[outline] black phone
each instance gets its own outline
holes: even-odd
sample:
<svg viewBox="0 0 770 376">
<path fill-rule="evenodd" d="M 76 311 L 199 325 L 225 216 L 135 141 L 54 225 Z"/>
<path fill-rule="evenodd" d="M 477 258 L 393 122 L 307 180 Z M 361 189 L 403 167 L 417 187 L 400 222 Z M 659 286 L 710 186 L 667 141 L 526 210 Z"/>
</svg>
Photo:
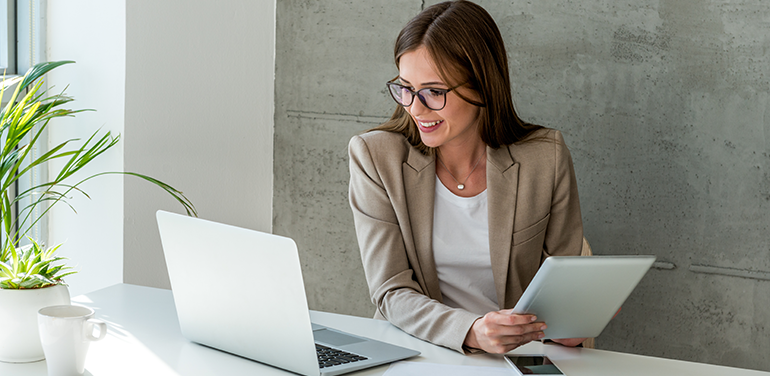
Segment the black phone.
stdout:
<svg viewBox="0 0 770 376">
<path fill-rule="evenodd" d="M 521 375 L 565 375 L 547 356 L 541 354 L 529 355 L 515 355 L 505 355 L 506 362 L 510 365 Z"/>
</svg>

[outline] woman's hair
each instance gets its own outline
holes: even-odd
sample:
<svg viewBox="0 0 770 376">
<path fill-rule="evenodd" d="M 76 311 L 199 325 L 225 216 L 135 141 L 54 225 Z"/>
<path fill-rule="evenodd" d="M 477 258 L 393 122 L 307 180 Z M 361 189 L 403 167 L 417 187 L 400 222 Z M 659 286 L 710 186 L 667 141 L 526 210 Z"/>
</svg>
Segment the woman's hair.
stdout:
<svg viewBox="0 0 770 376">
<path fill-rule="evenodd" d="M 465 101 L 480 107 L 480 135 L 483 142 L 493 148 L 512 144 L 525 138 L 532 132 L 543 127 L 524 122 L 517 115 L 513 105 L 508 68 L 508 63 L 503 39 L 492 17 L 481 7 L 469 1 L 459 0 L 439 3 L 424 10 L 410 21 L 401 31 L 396 41 L 394 51 L 396 67 L 399 67 L 400 59 L 404 54 L 424 46 L 433 59 L 439 75 L 449 87 L 462 84 L 478 94 L 479 102 L 453 91 Z M 404 107 L 398 104 L 389 121 L 373 129 L 402 133 L 411 144 L 427 154 L 434 152 L 421 141 L 417 126 Z"/>
</svg>

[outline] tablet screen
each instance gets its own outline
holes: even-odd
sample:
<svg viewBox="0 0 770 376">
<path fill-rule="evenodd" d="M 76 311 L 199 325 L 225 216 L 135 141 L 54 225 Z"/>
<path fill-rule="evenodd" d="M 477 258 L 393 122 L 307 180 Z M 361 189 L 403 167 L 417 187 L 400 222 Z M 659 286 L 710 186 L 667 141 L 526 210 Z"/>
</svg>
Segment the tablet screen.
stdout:
<svg viewBox="0 0 770 376">
<path fill-rule="evenodd" d="M 543 355 L 506 355 L 505 357 L 508 363 L 512 366 L 522 375 L 564 375 L 549 358 Z"/>
</svg>

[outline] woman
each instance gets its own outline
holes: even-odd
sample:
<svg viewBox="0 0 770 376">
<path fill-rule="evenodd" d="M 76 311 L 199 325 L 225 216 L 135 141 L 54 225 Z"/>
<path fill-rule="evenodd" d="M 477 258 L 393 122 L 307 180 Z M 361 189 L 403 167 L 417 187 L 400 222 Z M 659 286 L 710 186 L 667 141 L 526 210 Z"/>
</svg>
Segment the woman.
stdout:
<svg viewBox="0 0 770 376">
<path fill-rule="evenodd" d="M 466 353 L 477 350 L 502 353 L 543 336 L 544 324 L 531 315 L 514 315 L 511 310 L 545 258 L 554 255 L 580 255 L 582 244 L 582 224 L 572 160 L 559 132 L 523 122 L 513 108 L 504 42 L 491 16 L 482 8 L 468 1 L 452 1 L 431 6 L 412 19 L 399 34 L 394 50 L 399 76 L 386 84 L 398 106 L 389 121 L 370 132 L 352 138 L 349 145 L 350 165 L 350 200 L 370 294 L 377 307 L 376 318 L 384 318 L 414 336 Z M 564 345 L 578 345 L 583 339 L 559 340 Z"/>
</svg>

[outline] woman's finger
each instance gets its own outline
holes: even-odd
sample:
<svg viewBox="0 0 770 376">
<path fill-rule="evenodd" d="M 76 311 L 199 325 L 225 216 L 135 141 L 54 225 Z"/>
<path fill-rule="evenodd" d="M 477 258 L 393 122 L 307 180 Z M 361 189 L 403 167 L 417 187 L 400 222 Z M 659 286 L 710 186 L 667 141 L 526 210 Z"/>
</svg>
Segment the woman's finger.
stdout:
<svg viewBox="0 0 770 376">
<path fill-rule="evenodd" d="M 516 345 L 517 347 L 532 341 L 538 340 L 544 336 L 544 332 L 536 331 L 538 332 L 533 332 L 521 335 L 515 336 L 500 336 L 500 342 L 507 345 Z"/>
<path fill-rule="evenodd" d="M 496 322 L 502 325 L 520 325 L 535 322 L 537 321 L 537 317 L 535 315 L 525 314 L 513 314 L 510 309 L 501 311 L 494 312 L 492 316 Z"/>
<path fill-rule="evenodd" d="M 543 323 L 532 323 L 530 324 L 521 325 L 505 326 L 499 327 L 500 335 L 512 335 L 516 336 L 519 335 L 523 335 L 537 332 L 541 332 L 548 327 Z"/>
</svg>

